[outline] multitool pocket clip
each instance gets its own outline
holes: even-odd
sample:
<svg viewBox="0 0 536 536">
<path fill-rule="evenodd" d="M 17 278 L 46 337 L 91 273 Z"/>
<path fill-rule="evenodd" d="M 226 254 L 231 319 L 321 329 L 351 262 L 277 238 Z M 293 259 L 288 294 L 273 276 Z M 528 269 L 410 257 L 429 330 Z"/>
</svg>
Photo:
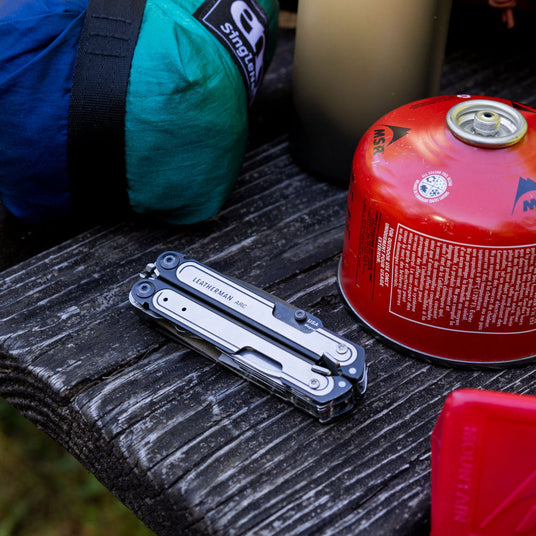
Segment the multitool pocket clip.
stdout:
<svg viewBox="0 0 536 536">
<path fill-rule="evenodd" d="M 164 252 L 155 262 L 148 265 L 132 288 L 129 298 L 138 311 L 153 320 L 173 336 L 200 353 L 228 367 L 245 378 L 263 387 L 316 417 L 324 424 L 352 410 L 357 396 L 366 392 L 367 374 L 363 349 L 323 327 L 319 319 L 261 290 L 223 275 L 200 263 L 175 252 Z"/>
</svg>

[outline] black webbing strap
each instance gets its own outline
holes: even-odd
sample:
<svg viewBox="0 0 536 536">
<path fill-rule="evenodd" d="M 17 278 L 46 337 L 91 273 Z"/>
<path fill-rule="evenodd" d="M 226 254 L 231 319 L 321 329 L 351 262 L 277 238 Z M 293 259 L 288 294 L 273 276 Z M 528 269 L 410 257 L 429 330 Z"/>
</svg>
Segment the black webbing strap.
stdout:
<svg viewBox="0 0 536 536">
<path fill-rule="evenodd" d="M 125 150 L 125 116 L 126 96 L 133 54 L 137 42 L 146 0 L 89 0 L 75 65 L 70 102 L 68 138 L 68 167 L 73 209 L 76 216 L 86 217 L 99 216 L 124 210 L 127 205 Z"/>
</svg>

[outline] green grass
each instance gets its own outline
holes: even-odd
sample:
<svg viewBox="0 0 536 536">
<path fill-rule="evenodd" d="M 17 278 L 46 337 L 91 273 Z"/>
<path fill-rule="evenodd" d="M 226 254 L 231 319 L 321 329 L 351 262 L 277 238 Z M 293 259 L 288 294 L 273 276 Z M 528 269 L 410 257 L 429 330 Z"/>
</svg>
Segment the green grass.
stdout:
<svg viewBox="0 0 536 536">
<path fill-rule="evenodd" d="M 137 518 L 66 451 L 38 429 L 4 401 L 0 400 L 0 536 L 99 536 L 111 534 L 115 536 L 155 536 Z"/>
</svg>

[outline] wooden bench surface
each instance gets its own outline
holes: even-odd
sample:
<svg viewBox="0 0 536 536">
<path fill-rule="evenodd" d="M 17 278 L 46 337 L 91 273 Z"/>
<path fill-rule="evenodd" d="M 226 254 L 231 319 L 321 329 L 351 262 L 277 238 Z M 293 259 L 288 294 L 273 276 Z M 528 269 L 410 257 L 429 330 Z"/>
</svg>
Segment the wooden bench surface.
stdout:
<svg viewBox="0 0 536 536">
<path fill-rule="evenodd" d="M 344 306 L 338 292 L 336 274 L 342 248 L 346 206 L 346 188 L 317 180 L 296 166 L 289 151 L 288 122 L 293 32 L 284 31 L 260 99 L 252 113 L 252 142 L 232 198 L 220 214 L 206 223 L 182 229 L 136 219 L 93 227 L 4 271 L 0 276 L 0 394 L 71 452 L 158 535 L 416 535 L 429 533 L 430 505 L 430 435 L 447 394 L 462 386 L 536 394 L 536 368 L 532 366 L 502 370 L 459 370 L 425 363 L 396 352 L 363 330 Z M 327 327 L 364 346 L 369 367 L 369 386 L 366 394 L 350 417 L 331 425 L 322 424 L 152 329 L 138 318 L 128 301 L 128 292 L 145 264 L 167 249 L 178 250 L 225 273 L 258 286 L 320 317 Z M 506 97 L 535 106 L 534 48 L 526 47 L 524 33 L 501 34 L 493 44 L 484 43 L 466 33 L 450 40 L 441 93 L 467 93 Z M 470 23 L 464 15 L 459 26 Z"/>
</svg>

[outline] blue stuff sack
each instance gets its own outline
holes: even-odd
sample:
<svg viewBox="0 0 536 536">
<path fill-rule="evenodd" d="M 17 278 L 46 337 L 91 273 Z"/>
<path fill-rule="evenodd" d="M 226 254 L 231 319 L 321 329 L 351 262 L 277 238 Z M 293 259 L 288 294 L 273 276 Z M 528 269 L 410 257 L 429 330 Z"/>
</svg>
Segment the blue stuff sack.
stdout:
<svg viewBox="0 0 536 536">
<path fill-rule="evenodd" d="M 123 204 L 138 213 L 149 213 L 175 225 L 199 222 L 217 213 L 232 189 L 242 163 L 247 136 L 248 110 L 276 45 L 278 5 L 276 0 L 94 0 L 57 0 L 0 0 L 0 199 L 8 210 L 23 220 L 37 222 L 117 210 Z"/>
</svg>

